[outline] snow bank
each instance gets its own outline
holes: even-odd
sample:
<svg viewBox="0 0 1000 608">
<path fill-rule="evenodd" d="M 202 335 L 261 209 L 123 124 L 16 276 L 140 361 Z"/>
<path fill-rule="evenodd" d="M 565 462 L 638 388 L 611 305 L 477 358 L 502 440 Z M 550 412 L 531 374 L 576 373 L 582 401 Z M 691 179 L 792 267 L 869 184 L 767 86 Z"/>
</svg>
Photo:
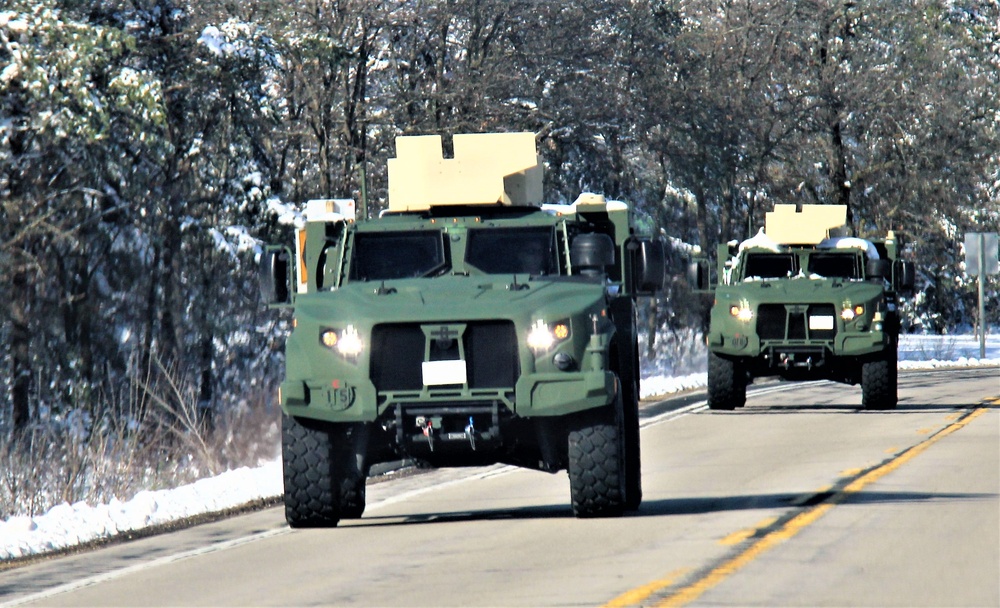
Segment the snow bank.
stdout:
<svg viewBox="0 0 1000 608">
<path fill-rule="evenodd" d="M 281 464 L 276 460 L 254 469 L 242 468 L 173 489 L 141 492 L 125 503 L 114 498 L 110 503 L 93 506 L 82 503 L 57 505 L 44 514 L 36 517 L 14 517 L 0 524 L 0 560 L 54 551 L 105 538 L 198 515 L 232 509 L 257 500 L 279 496 L 282 491 Z"/>
</svg>

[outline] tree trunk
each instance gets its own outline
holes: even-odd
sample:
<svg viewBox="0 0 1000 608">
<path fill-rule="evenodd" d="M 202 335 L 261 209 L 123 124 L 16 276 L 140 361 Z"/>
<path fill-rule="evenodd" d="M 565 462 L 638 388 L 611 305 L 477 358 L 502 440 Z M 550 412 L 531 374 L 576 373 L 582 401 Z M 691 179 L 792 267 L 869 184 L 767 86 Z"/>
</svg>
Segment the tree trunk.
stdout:
<svg viewBox="0 0 1000 608">
<path fill-rule="evenodd" d="M 15 433 L 21 433 L 27 428 L 31 420 L 29 393 L 33 371 L 30 355 L 30 342 L 31 334 L 28 321 L 28 279 L 26 273 L 22 268 L 15 271 L 12 283 L 11 323 L 12 382 L 11 399 L 13 411 L 12 423 Z"/>
</svg>

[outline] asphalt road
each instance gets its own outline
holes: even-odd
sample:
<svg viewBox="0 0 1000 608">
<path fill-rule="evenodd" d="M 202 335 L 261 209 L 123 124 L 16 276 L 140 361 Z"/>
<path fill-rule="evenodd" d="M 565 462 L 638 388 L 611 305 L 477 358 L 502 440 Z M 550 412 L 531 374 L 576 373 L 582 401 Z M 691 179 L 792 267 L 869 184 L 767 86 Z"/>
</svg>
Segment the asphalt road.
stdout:
<svg viewBox="0 0 1000 608">
<path fill-rule="evenodd" d="M 570 514 L 567 477 L 504 467 L 443 470 L 370 486 L 366 516 L 329 530 L 288 530 L 277 508 L 0 573 L 0 605 L 109 606 L 335 605 L 340 606 L 566 606 L 687 605 L 794 606 L 1000 606 L 1000 372 L 997 368 L 900 375 L 900 407 L 894 412 L 861 412 L 859 388 L 828 383 L 774 384 L 751 388 L 746 408 L 732 412 L 709 412 L 698 395 L 645 406 L 642 432 L 644 501 L 639 511 L 618 519 L 577 520 Z"/>
</svg>

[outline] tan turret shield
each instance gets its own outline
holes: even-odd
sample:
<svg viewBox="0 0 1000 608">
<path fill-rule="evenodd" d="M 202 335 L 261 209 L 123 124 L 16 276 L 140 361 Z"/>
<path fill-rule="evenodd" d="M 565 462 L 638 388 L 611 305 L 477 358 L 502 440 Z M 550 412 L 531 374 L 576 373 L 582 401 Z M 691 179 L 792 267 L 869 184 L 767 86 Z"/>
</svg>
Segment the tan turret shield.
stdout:
<svg viewBox="0 0 1000 608">
<path fill-rule="evenodd" d="M 413 136 L 401 136 L 396 139 L 396 157 L 388 160 L 389 211 L 413 211 L 441 205 L 497 204 L 514 205 L 539 205 L 542 201 L 542 164 L 536 153 L 534 134 L 529 132 L 514 133 L 458 134 L 453 136 L 454 158 L 443 158 L 441 137 L 437 135 Z"/>
<path fill-rule="evenodd" d="M 846 224 L 847 207 L 843 205 L 801 205 L 800 211 L 795 204 L 776 204 L 773 212 L 767 212 L 765 219 L 765 235 L 777 243 L 788 245 L 816 245 L 830 236 L 830 230 L 842 227 Z"/>
</svg>

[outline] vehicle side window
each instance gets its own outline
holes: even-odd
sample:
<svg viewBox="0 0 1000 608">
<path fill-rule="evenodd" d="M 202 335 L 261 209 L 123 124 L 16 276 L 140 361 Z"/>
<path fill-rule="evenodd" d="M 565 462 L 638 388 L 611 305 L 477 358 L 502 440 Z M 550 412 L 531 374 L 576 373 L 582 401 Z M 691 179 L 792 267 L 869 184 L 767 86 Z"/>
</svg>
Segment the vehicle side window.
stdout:
<svg viewBox="0 0 1000 608">
<path fill-rule="evenodd" d="M 373 281 L 421 277 L 437 274 L 447 269 L 448 262 L 440 230 L 422 231 L 356 233 L 354 238 L 349 277 L 350 281 Z"/>
<path fill-rule="evenodd" d="M 797 274 L 795 256 L 791 254 L 780 254 L 758 253 L 746 255 L 745 268 L 743 275 L 746 278 L 754 277 L 765 278 L 785 278 Z"/>
<path fill-rule="evenodd" d="M 558 265 L 554 246 L 555 242 L 553 229 L 549 227 L 527 228 L 479 229 L 469 230 L 466 254 L 466 263 L 487 274 L 516 274 L 549 275 L 558 274 Z"/>
</svg>

